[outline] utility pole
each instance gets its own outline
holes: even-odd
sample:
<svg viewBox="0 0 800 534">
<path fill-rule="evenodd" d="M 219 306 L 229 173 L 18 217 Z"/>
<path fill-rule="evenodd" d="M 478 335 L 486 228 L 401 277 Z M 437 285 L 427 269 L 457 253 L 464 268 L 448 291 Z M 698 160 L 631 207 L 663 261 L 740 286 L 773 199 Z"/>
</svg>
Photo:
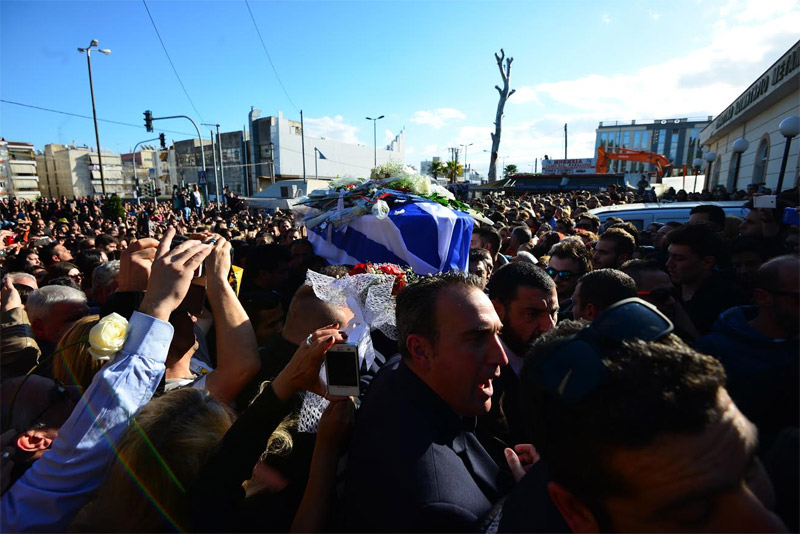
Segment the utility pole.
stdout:
<svg viewBox="0 0 800 534">
<path fill-rule="evenodd" d="M 301 124 L 301 144 L 302 154 L 303 180 L 304 184 L 307 183 L 306 172 L 305 150 L 304 135 L 303 110 L 300 110 Z"/>
<path fill-rule="evenodd" d="M 568 159 L 567 154 L 567 125 L 565 122 L 564 129 L 564 135 L 565 155 L 565 160 Z"/>
<path fill-rule="evenodd" d="M 224 171 L 223 156 L 221 139 L 220 130 L 220 125 L 216 123 L 217 137 L 217 143 L 219 152 L 220 172 L 220 178 L 223 192 L 225 188 L 224 175 Z"/>
</svg>

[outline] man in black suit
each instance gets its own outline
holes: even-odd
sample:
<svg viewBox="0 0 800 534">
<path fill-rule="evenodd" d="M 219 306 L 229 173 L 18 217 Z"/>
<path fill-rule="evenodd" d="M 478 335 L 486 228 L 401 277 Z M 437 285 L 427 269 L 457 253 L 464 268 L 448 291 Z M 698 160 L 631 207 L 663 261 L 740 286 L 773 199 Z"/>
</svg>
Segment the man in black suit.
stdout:
<svg viewBox="0 0 800 534">
<path fill-rule="evenodd" d="M 345 497 L 345 531 L 471 531 L 490 511 L 494 503 L 510 490 L 511 479 L 501 471 L 474 436 L 475 416 L 487 413 L 492 403 L 493 381 L 508 362 L 498 336 L 502 325 L 492 305 L 476 281 L 455 272 L 422 279 L 399 293 L 396 308 L 400 355 L 386 363 L 375 377 L 360 409 L 349 457 Z"/>
<path fill-rule="evenodd" d="M 524 435 L 524 425 L 519 403 L 519 374 L 522 368 L 524 357 L 531 343 L 541 335 L 554 327 L 559 307 L 555 282 L 544 270 L 532 264 L 521 262 L 512 262 L 496 271 L 487 285 L 489 297 L 503 325 L 500 336 L 509 364 L 501 369 L 500 377 L 495 381 L 493 401 L 489 413 L 478 417 L 476 436 L 498 465 L 506 469 L 505 450 L 527 441 Z"/>
</svg>

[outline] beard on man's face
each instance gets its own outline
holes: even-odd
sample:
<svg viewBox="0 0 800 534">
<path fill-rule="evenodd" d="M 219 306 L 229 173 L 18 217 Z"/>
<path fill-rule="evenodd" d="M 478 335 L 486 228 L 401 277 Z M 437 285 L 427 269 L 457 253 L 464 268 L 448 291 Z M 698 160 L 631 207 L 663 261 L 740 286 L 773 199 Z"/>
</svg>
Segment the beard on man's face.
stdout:
<svg viewBox="0 0 800 534">
<path fill-rule="evenodd" d="M 503 328 L 500 336 L 503 341 L 513 352 L 517 357 L 524 357 L 536 337 L 527 340 L 517 333 L 511 325 L 509 320 L 506 318 L 503 322 Z"/>
</svg>

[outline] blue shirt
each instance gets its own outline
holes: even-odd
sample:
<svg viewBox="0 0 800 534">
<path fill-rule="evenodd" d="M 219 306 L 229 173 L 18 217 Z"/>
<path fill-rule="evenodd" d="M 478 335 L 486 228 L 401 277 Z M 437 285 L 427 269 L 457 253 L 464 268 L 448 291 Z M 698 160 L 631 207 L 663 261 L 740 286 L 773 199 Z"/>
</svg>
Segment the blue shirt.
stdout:
<svg viewBox="0 0 800 534">
<path fill-rule="evenodd" d="M 0 520 L 0 532 L 63 532 L 103 481 L 114 458 L 114 448 L 127 428 L 132 416 L 150 400 L 164 374 L 166 357 L 173 334 L 173 327 L 168 323 L 135 311 L 130 321 L 127 340 L 115 359 L 99 371 L 68 419 L 61 427 L 51 447 L 2 497 Z"/>
</svg>

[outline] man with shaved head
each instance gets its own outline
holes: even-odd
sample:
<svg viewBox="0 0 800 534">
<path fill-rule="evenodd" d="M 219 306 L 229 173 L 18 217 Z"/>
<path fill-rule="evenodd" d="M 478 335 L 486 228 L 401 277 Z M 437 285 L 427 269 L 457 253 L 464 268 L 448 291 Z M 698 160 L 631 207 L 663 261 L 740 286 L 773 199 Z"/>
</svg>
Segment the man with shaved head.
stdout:
<svg viewBox="0 0 800 534">
<path fill-rule="evenodd" d="M 800 398 L 798 391 L 800 376 L 798 372 L 798 334 L 800 330 L 800 287 L 799 283 L 800 259 L 789 255 L 776 257 L 761 266 L 756 275 L 754 297 L 757 305 L 733 307 L 722 313 L 709 334 L 699 339 L 694 348 L 718 359 L 726 369 L 728 392 L 744 414 L 759 427 L 762 442 L 768 442 L 781 428 L 798 425 Z"/>
</svg>

